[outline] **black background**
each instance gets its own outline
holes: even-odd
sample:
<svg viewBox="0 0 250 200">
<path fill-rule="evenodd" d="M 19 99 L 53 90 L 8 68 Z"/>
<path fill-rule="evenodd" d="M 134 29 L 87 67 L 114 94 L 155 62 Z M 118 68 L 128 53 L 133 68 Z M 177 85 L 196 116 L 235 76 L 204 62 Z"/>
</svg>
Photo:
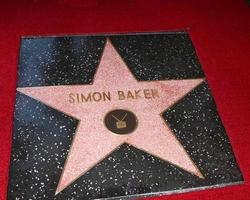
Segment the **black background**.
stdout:
<svg viewBox="0 0 250 200">
<path fill-rule="evenodd" d="M 229 142 L 215 106 L 209 87 L 206 82 L 164 113 L 164 118 L 201 172 L 205 177 L 204 181 L 178 168 L 145 153 L 129 145 L 124 144 L 107 158 L 93 168 L 56 196 L 54 194 L 78 121 L 63 114 L 29 97 L 17 92 L 16 101 L 12 152 L 8 200 L 21 199 L 89 199 L 110 197 L 185 189 L 194 187 L 209 186 L 220 184 L 232 184 L 242 181 L 242 177 L 233 155 Z M 19 63 L 18 80 L 18 87 L 58 85 L 87 84 L 91 82 L 101 55 L 107 35 L 101 36 L 50 37 L 46 38 L 26 38 L 22 40 Z M 109 36 L 112 42 L 126 63 L 138 80 L 160 80 L 194 78 L 204 77 L 203 73 L 190 39 L 186 33 L 177 33 L 140 35 L 121 35 Z"/>
</svg>

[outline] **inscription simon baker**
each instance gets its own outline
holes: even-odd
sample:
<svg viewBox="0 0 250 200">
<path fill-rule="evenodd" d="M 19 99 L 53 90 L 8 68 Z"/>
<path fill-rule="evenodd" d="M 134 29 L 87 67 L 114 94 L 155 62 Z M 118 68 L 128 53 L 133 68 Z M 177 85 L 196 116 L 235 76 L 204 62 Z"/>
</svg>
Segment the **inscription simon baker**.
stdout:
<svg viewBox="0 0 250 200">
<path fill-rule="evenodd" d="M 110 101 L 113 99 L 111 98 L 116 98 L 119 100 L 131 100 L 148 99 L 152 99 L 159 98 L 159 93 L 157 89 L 141 89 L 137 90 L 128 90 L 126 91 L 118 90 L 112 96 L 110 91 L 91 92 L 87 93 L 69 93 L 68 98 L 70 99 L 68 99 L 70 103 L 80 103 L 93 102 Z"/>
</svg>

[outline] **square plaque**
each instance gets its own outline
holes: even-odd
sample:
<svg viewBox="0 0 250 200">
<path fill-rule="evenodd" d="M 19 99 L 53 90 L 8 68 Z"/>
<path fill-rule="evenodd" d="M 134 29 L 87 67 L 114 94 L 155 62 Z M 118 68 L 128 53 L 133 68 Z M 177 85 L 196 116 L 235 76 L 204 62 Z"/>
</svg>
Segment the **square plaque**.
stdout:
<svg viewBox="0 0 250 200">
<path fill-rule="evenodd" d="M 121 199 L 183 192 L 243 183 L 243 178 L 236 161 L 228 138 L 217 111 L 211 92 L 189 36 L 186 32 L 169 32 L 163 33 L 70 36 L 50 37 L 23 37 L 21 43 L 18 72 L 12 152 L 8 193 L 8 200 L 38 200 Z"/>
</svg>

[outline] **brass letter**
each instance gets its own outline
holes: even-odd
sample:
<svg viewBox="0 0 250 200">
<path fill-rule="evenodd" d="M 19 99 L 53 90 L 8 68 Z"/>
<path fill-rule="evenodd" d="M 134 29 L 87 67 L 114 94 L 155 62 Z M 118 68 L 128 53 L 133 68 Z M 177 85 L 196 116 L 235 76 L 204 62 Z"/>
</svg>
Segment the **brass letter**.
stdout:
<svg viewBox="0 0 250 200">
<path fill-rule="evenodd" d="M 79 94 L 77 93 L 76 92 L 77 102 L 80 103 Z"/>
<path fill-rule="evenodd" d="M 134 99 L 134 97 L 131 91 L 129 90 L 127 94 L 127 98 L 130 99 L 128 98 Z"/>
<path fill-rule="evenodd" d="M 106 98 L 107 98 L 110 102 L 111 98 L 110 92 L 106 93 L 107 92 L 103 92 L 103 99 L 105 102 Z"/>
<path fill-rule="evenodd" d="M 156 98 L 159 98 L 159 94 L 157 89 L 151 89 L 152 97 L 154 98 L 158 97 Z"/>
<path fill-rule="evenodd" d="M 124 92 L 122 91 L 116 91 L 118 92 L 118 96 L 119 100 L 124 100 L 125 99 Z"/>
<path fill-rule="evenodd" d="M 142 97 L 139 95 L 139 94 L 141 90 L 135 90 L 135 98 L 137 99 Z"/>
<path fill-rule="evenodd" d="M 92 96 L 94 100 L 94 101 L 98 102 L 102 100 L 102 95 L 98 92 L 94 92 Z"/>
<path fill-rule="evenodd" d="M 85 94 L 81 94 L 81 100 L 82 102 L 86 102 L 90 101 L 91 103 L 92 98 L 91 97 L 91 93 L 88 93 L 87 98 L 83 95 Z"/>
<path fill-rule="evenodd" d="M 144 91 L 144 95 L 146 99 L 151 99 L 152 98 L 150 92 L 150 91 L 151 90 L 147 89 L 142 90 Z"/>
<path fill-rule="evenodd" d="M 71 103 L 75 103 L 74 94 L 75 93 L 70 93 L 69 96 L 69 102 Z"/>
</svg>

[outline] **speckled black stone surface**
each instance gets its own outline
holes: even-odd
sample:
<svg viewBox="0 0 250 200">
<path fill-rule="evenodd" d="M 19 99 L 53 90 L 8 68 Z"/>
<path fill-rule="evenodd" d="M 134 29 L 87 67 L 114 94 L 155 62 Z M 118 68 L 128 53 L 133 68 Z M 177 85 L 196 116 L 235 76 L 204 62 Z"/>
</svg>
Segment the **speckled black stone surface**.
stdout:
<svg viewBox="0 0 250 200">
<path fill-rule="evenodd" d="M 216 109 L 208 84 L 205 82 L 172 107 L 164 112 L 163 116 L 187 152 L 206 178 L 200 179 L 185 171 L 137 149 L 132 146 L 124 144 L 107 158 L 93 168 L 56 196 L 54 195 L 78 121 L 27 96 L 17 92 L 16 99 L 13 139 L 8 196 L 8 200 L 53 200 L 72 200 L 106 198 L 117 197 L 117 199 L 132 198 L 138 195 L 147 195 L 177 192 L 209 187 L 215 187 L 239 183 L 244 181 L 233 154 L 230 143 Z M 92 81 L 98 63 L 107 37 L 109 37 L 120 54 L 138 80 L 159 80 L 197 78 L 204 77 L 201 67 L 188 34 L 181 32 L 176 33 L 123 35 L 81 36 L 32 38 L 23 38 L 21 43 L 17 87 L 61 85 L 86 84 Z"/>
</svg>

